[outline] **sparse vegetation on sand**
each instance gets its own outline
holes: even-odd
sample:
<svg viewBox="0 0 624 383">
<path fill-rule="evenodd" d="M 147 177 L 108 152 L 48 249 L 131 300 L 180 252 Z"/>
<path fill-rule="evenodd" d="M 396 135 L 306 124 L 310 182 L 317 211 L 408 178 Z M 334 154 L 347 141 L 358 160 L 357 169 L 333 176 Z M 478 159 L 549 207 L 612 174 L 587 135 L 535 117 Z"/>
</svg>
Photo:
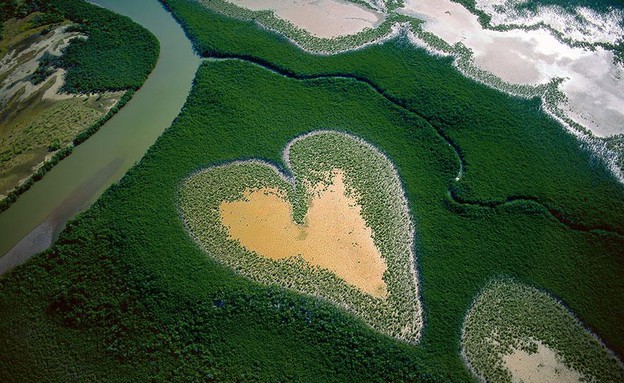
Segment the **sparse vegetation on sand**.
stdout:
<svg viewBox="0 0 624 383">
<path fill-rule="evenodd" d="M 565 367 L 578 373 L 583 381 L 598 382 L 624 382 L 624 366 L 618 358 L 605 347 L 600 340 L 586 329 L 562 303 L 540 290 L 511 280 L 495 280 L 487 285 L 475 300 L 466 317 L 462 332 L 462 353 L 471 369 L 483 382 L 512 382 L 513 375 L 505 365 L 504 358 L 519 349 L 530 354 L 537 353 L 539 348 L 547 347 L 555 352 Z"/>
<path fill-rule="evenodd" d="M 57 101 L 42 100 L 38 99 L 34 100 L 26 107 L 0 124 L 0 157 L 0 194 L 6 194 L 13 189 L 21 179 L 27 179 L 33 172 L 33 168 L 43 162 L 45 158 L 70 145 L 76 136 L 92 125 L 108 112 L 119 100 L 122 94 L 118 93 L 71 98 Z M 42 95 L 34 94 L 35 98 Z"/>
<path fill-rule="evenodd" d="M 256 161 L 236 162 L 203 170 L 189 177 L 181 187 L 180 208 L 186 225 L 191 235 L 208 254 L 227 266 L 256 281 L 266 284 L 274 284 L 325 299 L 353 313 L 379 332 L 410 343 L 418 342 L 422 325 L 422 316 L 418 293 L 413 244 L 414 230 L 406 200 L 396 171 L 388 159 L 368 143 L 348 135 L 330 131 L 318 131 L 300 137 L 289 143 L 284 155 L 285 164 L 292 175 L 283 176 L 275 167 Z M 276 189 L 284 193 L 293 207 L 293 219 L 300 224 L 304 223 L 312 190 L 305 185 L 327 185 L 331 183 L 331 173 L 338 169 L 344 173 L 348 194 L 357 196 L 364 220 L 372 230 L 374 243 L 388 266 L 383 278 L 387 286 L 388 294 L 386 298 L 372 296 L 347 283 L 328 270 L 313 267 L 296 256 L 279 262 L 264 258 L 242 246 L 237 240 L 230 238 L 220 219 L 219 208 L 222 201 L 239 201 L 249 190 Z"/>
</svg>

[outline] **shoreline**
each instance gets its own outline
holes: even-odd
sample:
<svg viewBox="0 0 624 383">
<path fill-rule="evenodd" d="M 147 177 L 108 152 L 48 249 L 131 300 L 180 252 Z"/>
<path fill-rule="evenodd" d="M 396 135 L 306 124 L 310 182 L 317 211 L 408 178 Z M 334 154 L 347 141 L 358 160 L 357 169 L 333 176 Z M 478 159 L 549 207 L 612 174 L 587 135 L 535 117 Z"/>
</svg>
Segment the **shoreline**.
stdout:
<svg viewBox="0 0 624 383">
<path fill-rule="evenodd" d="M 3 234 L 0 243 L 0 260 L 21 241 L 53 216 L 60 206 L 66 203 L 73 206 L 66 214 L 56 215 L 63 223 L 92 204 L 110 185 L 118 181 L 128 169 L 140 160 L 159 135 L 168 127 L 180 111 L 191 87 L 192 81 L 200 61 L 179 25 L 163 8 L 157 1 L 146 0 L 128 3 L 115 1 L 99 0 L 99 6 L 128 19 L 132 16 L 132 21 L 145 29 L 158 41 L 160 47 L 159 56 L 154 58 L 154 67 L 132 98 L 128 97 L 126 105 L 107 120 L 93 126 L 75 139 L 71 149 L 72 155 L 57 161 L 56 166 L 43 166 L 42 171 L 51 173 L 28 185 L 28 194 L 23 191 L 10 207 L 0 213 L 0 230 Z M 100 174 L 101 180 L 91 188 L 85 189 L 84 180 L 92 180 L 95 174 Z M 72 201 L 67 199 L 79 190 L 86 194 L 83 200 Z M 119 161 L 118 167 L 102 173 L 102 168 L 114 161 Z M 28 251 L 27 257 L 35 255 L 39 250 L 31 247 Z M 144 111 L 153 109 L 155 104 L 160 106 L 148 114 Z M 176 72 L 175 82 L 169 75 Z M 58 226 L 57 231 L 61 230 L 63 226 Z"/>
</svg>

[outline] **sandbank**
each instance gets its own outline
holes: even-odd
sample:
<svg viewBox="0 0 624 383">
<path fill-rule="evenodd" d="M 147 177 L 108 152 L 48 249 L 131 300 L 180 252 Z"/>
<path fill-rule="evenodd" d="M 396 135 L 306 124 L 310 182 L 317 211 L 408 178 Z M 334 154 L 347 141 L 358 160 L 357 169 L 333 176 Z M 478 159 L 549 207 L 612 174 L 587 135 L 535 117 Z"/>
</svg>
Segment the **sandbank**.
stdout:
<svg viewBox="0 0 624 383">
<path fill-rule="evenodd" d="M 537 342 L 537 352 L 533 353 L 529 353 L 521 349 L 516 349 L 510 354 L 503 356 L 503 361 L 505 366 L 511 374 L 513 382 L 536 383 L 548 382 L 553 383 L 581 383 L 581 375 L 577 371 L 566 366 L 555 352 L 540 342 Z"/>
</svg>

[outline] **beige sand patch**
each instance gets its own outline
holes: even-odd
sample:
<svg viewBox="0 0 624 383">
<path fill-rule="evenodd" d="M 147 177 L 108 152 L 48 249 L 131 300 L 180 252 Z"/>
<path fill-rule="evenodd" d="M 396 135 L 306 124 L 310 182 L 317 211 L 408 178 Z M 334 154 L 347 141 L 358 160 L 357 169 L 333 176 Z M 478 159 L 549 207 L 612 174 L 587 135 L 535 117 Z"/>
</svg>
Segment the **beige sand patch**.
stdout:
<svg viewBox="0 0 624 383">
<path fill-rule="evenodd" d="M 254 11 L 267 10 L 273 11 L 276 16 L 287 21 L 317 37 L 326 38 L 333 38 L 339 36 L 353 35 L 367 28 L 376 28 L 384 18 L 383 14 L 353 3 L 333 0 L 227 0 L 237 5 Z"/>
<path fill-rule="evenodd" d="M 245 199 L 231 202 L 223 201 L 220 206 L 220 215 L 223 225 L 227 227 L 230 237 L 237 240 L 247 249 L 265 257 L 277 260 L 299 255 L 312 265 L 331 271 L 350 284 L 375 297 L 385 298 L 387 294 L 387 287 L 382 277 L 387 268 L 381 254 L 373 242 L 371 229 L 367 225 L 361 214 L 361 207 L 353 196 L 348 196 L 343 171 L 334 171 L 331 184 L 313 193 L 304 225 L 299 225 L 294 222 L 292 216 L 292 205 L 275 189 L 259 189 L 245 192 Z"/>
</svg>

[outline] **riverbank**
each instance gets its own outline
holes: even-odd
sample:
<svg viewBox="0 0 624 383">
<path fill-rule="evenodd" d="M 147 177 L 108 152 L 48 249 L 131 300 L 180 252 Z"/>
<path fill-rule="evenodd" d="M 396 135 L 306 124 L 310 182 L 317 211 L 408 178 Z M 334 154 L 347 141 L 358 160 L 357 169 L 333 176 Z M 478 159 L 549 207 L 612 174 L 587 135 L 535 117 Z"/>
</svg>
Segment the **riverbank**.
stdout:
<svg viewBox="0 0 624 383">
<path fill-rule="evenodd" d="M 109 189 L 90 210 L 69 225 L 52 248 L 4 276 L 0 282 L 0 339 L 5 351 L 0 358 L 0 380 L 66 380 L 75 373 L 100 381 L 301 381 L 471 382 L 475 380 L 461 359 L 461 325 L 474 298 L 490 278 L 503 275 L 536 285 L 560 299 L 619 354 L 623 354 L 624 281 L 622 275 L 624 211 L 624 189 L 590 153 L 540 109 L 540 101 L 511 97 L 466 78 L 454 68 L 452 59 L 432 56 L 399 40 L 333 56 L 310 55 L 255 24 L 192 8 L 197 2 L 175 0 L 180 16 L 188 16 L 190 36 L 215 57 L 238 59 L 204 61 L 196 75 L 193 90 L 179 116 L 139 163 L 117 185 Z M 374 145 L 394 163 L 417 231 L 412 237 L 417 263 L 405 264 L 417 268 L 425 321 L 419 346 L 414 346 L 383 336 L 332 303 L 273 286 L 262 286 L 217 263 L 188 236 L 177 205 L 183 181 L 201 169 L 241 159 L 258 158 L 275 164 L 282 171 L 288 167 L 281 151 L 292 138 L 328 126 L 361 138 Z M 378 228 L 398 220 L 381 218 Z"/>
<path fill-rule="evenodd" d="M 74 148 L 72 154 L 50 170 L 46 176 L 36 183 L 8 209 L 0 214 L 0 254 L 5 255 L 30 233 L 36 233 L 40 225 L 48 225 L 54 229 L 44 231 L 46 238 L 39 243 L 51 243 L 62 229 L 66 221 L 92 204 L 103 191 L 122 176 L 127 170 L 141 158 L 147 149 L 171 123 L 182 107 L 192 83 L 192 79 L 199 64 L 199 59 L 194 53 L 190 43 L 179 26 L 158 3 L 146 0 L 128 3 L 111 0 L 101 0 L 97 4 L 131 17 L 138 23 L 152 32 L 160 42 L 160 56 L 152 73 L 127 105 L 101 127 L 98 133 Z M 25 242 L 0 261 L 1 265 L 12 265 L 17 263 L 9 260 L 16 253 L 25 251 L 30 257 L 42 248 L 25 246 Z M 96 174 L 100 180 L 85 192 L 85 186 Z M 72 201 L 70 196 L 77 193 L 83 197 Z M 62 205 L 62 215 L 57 209 Z"/>
<path fill-rule="evenodd" d="M 92 135 L 125 104 L 144 81 L 156 63 L 159 48 L 157 38 L 131 20 L 90 4 L 75 0 L 59 2 L 51 0 L 40 4 L 27 0 L 15 9 L 9 8 L 2 30 L 0 68 L 0 212 L 5 210 L 54 166 L 72 153 L 74 147 Z"/>
</svg>

